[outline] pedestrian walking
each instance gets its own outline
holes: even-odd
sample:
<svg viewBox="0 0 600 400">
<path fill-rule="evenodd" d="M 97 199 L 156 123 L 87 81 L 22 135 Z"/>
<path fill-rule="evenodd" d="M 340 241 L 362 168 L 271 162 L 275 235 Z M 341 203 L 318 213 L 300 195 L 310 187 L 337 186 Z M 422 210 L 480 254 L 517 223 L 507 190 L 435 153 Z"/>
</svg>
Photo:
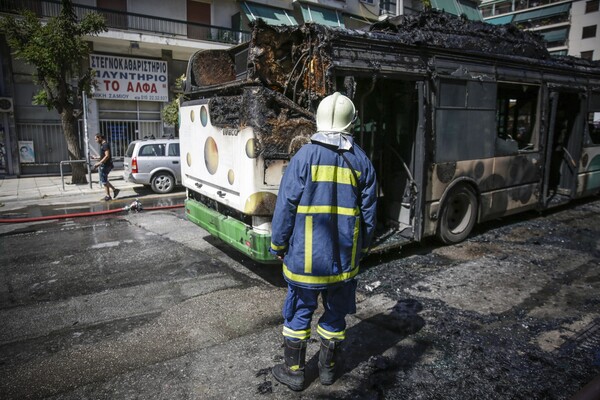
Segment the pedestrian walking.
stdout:
<svg viewBox="0 0 600 400">
<path fill-rule="evenodd" d="M 113 191 L 113 198 L 116 198 L 120 190 L 115 188 L 109 181 L 108 178 L 109 173 L 112 169 L 114 167 L 109 143 L 106 140 L 105 136 L 101 134 L 96 134 L 95 137 L 96 142 L 100 145 L 100 156 L 93 158 L 100 160 L 94 165 L 94 169 L 98 169 L 99 177 L 99 182 L 101 186 L 104 186 L 106 193 L 105 197 L 101 200 L 107 201 L 111 201 L 110 190 L 111 188 Z"/>
<path fill-rule="evenodd" d="M 374 168 L 364 151 L 354 142 L 350 133 L 355 117 L 355 106 L 349 98 L 337 92 L 321 100 L 316 115 L 317 131 L 290 161 L 281 182 L 272 223 L 272 240 L 270 252 L 283 260 L 283 274 L 288 284 L 287 296 L 283 306 L 284 363 L 275 366 L 272 371 L 274 378 L 294 390 L 303 390 L 306 346 L 311 334 L 311 322 L 320 294 L 324 310 L 316 328 L 320 338 L 319 373 L 321 383 L 328 386 L 334 382 L 340 345 L 345 338 L 346 315 L 356 313 L 356 279 L 361 257 L 367 253 L 376 223 L 376 178 Z"/>
</svg>

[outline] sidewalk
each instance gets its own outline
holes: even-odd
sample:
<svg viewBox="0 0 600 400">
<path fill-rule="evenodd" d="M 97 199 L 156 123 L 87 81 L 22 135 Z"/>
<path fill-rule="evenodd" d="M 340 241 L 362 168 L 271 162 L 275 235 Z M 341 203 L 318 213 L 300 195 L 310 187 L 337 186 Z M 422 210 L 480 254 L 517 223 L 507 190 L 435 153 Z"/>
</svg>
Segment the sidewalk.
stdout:
<svg viewBox="0 0 600 400">
<path fill-rule="evenodd" d="M 92 173 L 92 184 L 90 189 L 90 184 L 71 184 L 71 175 L 64 175 L 64 187 L 60 176 L 46 176 L 24 177 L 19 178 L 0 176 L 0 213 L 7 211 L 34 205 L 80 204 L 85 203 L 100 203 L 105 194 L 104 188 L 99 185 L 98 173 Z M 142 185 L 124 181 L 121 170 L 112 170 L 109 175 L 109 180 L 114 187 L 120 190 L 118 197 L 114 202 L 120 199 L 135 199 L 136 197 L 165 196 L 156 194 Z M 175 192 L 175 195 L 182 194 L 181 192 Z"/>
</svg>

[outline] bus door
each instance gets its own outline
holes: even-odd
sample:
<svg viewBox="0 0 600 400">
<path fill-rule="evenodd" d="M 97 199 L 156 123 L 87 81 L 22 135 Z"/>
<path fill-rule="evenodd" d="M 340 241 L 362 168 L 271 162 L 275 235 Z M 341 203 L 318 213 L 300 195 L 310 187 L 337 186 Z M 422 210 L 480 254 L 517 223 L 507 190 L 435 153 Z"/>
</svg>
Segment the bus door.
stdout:
<svg viewBox="0 0 600 400">
<path fill-rule="evenodd" d="M 550 114 L 546 153 L 544 191 L 544 205 L 563 203 L 575 197 L 576 191 L 578 167 L 581 155 L 583 135 L 583 100 L 579 93 L 563 91 L 553 91 L 550 95 Z"/>
<path fill-rule="evenodd" d="M 357 79 L 357 88 L 356 97 L 361 122 L 356 133 L 357 141 L 365 151 L 375 166 L 378 180 L 378 231 L 377 236 L 381 238 L 381 243 L 376 243 L 375 247 L 420 239 L 422 235 L 423 193 L 422 189 L 424 177 L 425 137 L 426 95 L 427 91 L 426 82 L 412 79 L 388 78 L 375 81 L 371 79 Z"/>
</svg>

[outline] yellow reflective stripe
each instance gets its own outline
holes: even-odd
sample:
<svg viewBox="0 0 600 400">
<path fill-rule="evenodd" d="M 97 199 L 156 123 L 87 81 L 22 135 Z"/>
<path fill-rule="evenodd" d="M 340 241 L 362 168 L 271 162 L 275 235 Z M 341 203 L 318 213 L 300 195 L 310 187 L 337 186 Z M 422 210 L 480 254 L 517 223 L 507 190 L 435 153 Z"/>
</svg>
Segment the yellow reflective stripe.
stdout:
<svg viewBox="0 0 600 400">
<path fill-rule="evenodd" d="M 271 242 L 271 245 L 270 245 L 272 249 L 277 251 L 284 250 L 288 247 L 285 245 L 280 246 L 276 245 Z"/>
<path fill-rule="evenodd" d="M 295 338 L 295 339 L 306 340 L 310 338 L 311 333 L 311 329 L 295 331 L 291 329 L 284 326 L 283 328 L 283 332 L 282 332 L 284 337 Z"/>
<path fill-rule="evenodd" d="M 359 215 L 359 211 L 358 207 L 354 208 L 343 207 L 326 205 L 318 206 L 298 206 L 297 211 L 298 213 L 307 214 L 338 214 L 342 215 L 355 216 Z"/>
<path fill-rule="evenodd" d="M 359 268 L 357 267 L 348 272 L 343 273 L 338 275 L 320 276 L 309 276 L 300 274 L 296 274 L 290 271 L 284 263 L 283 266 L 283 272 L 286 277 L 290 280 L 294 282 L 310 284 L 327 284 L 341 282 L 352 278 L 358 274 Z"/>
<path fill-rule="evenodd" d="M 359 227 L 360 220 L 358 217 L 355 222 L 354 232 L 353 237 L 352 258 L 351 259 L 351 267 L 354 268 L 356 264 L 356 257 L 358 245 L 358 240 L 360 225 Z"/>
<path fill-rule="evenodd" d="M 323 338 L 327 340 L 336 339 L 334 340 L 339 340 L 341 341 L 345 339 L 345 330 L 340 332 L 332 332 L 325 329 L 318 325 L 317 328 L 317 333 Z"/>
<path fill-rule="evenodd" d="M 355 180 L 354 176 L 351 169 L 343 167 L 324 165 L 312 165 L 311 168 L 312 182 L 332 182 L 357 186 Z M 360 171 L 355 171 L 358 178 L 360 175 Z"/>
<path fill-rule="evenodd" d="M 294 365 L 289 367 L 291 369 L 289 370 L 296 371 L 300 369 L 300 366 L 298 365 Z"/>
<path fill-rule="evenodd" d="M 305 253 L 304 268 L 304 272 L 309 275 L 312 271 L 312 252 L 313 230 L 313 217 L 308 215 L 305 219 L 305 244 L 304 249 Z"/>
</svg>

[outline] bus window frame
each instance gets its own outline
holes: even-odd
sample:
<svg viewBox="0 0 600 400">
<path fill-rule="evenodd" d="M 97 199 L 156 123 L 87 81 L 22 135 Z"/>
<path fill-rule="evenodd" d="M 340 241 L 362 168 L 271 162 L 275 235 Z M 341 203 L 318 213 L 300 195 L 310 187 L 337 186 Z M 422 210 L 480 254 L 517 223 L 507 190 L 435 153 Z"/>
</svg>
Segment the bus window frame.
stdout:
<svg viewBox="0 0 600 400">
<path fill-rule="evenodd" d="M 527 145 L 521 146 L 517 137 L 518 121 L 521 116 L 519 113 L 515 119 L 517 128 L 513 129 L 512 132 L 506 132 L 506 138 L 517 142 L 517 150 L 514 155 L 539 151 L 540 147 L 540 126 L 543 100 L 542 95 L 542 85 L 537 83 L 528 83 L 503 80 L 497 82 L 497 107 L 496 136 L 498 140 L 506 140 L 500 133 L 500 111 L 498 105 L 500 99 L 499 95 L 501 86 L 505 88 L 509 86 L 515 88 L 520 86 L 522 88 L 536 88 L 536 96 L 530 97 L 535 99 L 535 105 L 530 108 L 535 110 L 532 116 L 530 111 L 531 120 L 529 124 Z"/>
<path fill-rule="evenodd" d="M 600 147 L 600 109 L 597 110 L 593 109 L 588 109 L 587 114 L 587 120 L 585 128 L 585 134 L 584 147 Z M 598 114 L 599 119 L 598 127 L 594 128 L 596 132 L 595 136 L 592 136 L 592 133 L 590 131 L 590 125 L 597 125 L 593 123 L 595 115 L 593 114 Z M 590 116 L 592 116 L 592 122 L 590 122 Z M 595 142 L 594 138 L 598 138 Z"/>
<path fill-rule="evenodd" d="M 496 107 L 495 102 L 497 86 L 495 81 L 489 80 L 482 80 L 469 76 L 461 77 L 445 76 L 437 77 L 435 84 L 435 115 L 434 119 L 435 129 L 435 163 L 439 163 L 488 158 L 494 156 L 494 143 L 491 143 L 491 149 L 486 149 L 486 136 L 492 142 L 495 135 L 495 126 L 484 124 L 490 132 L 481 131 L 467 123 L 463 130 L 457 126 L 455 131 L 446 131 L 447 126 L 459 121 L 456 116 L 464 115 L 463 121 L 481 121 L 481 118 L 467 118 L 473 115 L 490 113 L 487 117 L 495 124 Z M 475 102 L 469 100 L 470 88 L 474 84 L 490 85 L 494 93 L 488 105 L 477 107 Z M 442 103 L 445 84 L 457 85 L 462 83 L 465 87 L 464 92 L 464 101 L 462 105 L 453 105 Z M 464 141 L 460 141 L 460 149 L 453 148 L 446 146 L 452 139 L 444 140 L 450 138 L 459 131 L 467 135 L 467 140 L 476 138 L 482 141 L 477 145 L 463 146 Z M 482 153 L 476 155 L 472 154 L 460 153 L 462 151 L 469 151 L 473 149 L 482 149 Z M 447 156 L 453 150 L 456 154 Z"/>
</svg>

